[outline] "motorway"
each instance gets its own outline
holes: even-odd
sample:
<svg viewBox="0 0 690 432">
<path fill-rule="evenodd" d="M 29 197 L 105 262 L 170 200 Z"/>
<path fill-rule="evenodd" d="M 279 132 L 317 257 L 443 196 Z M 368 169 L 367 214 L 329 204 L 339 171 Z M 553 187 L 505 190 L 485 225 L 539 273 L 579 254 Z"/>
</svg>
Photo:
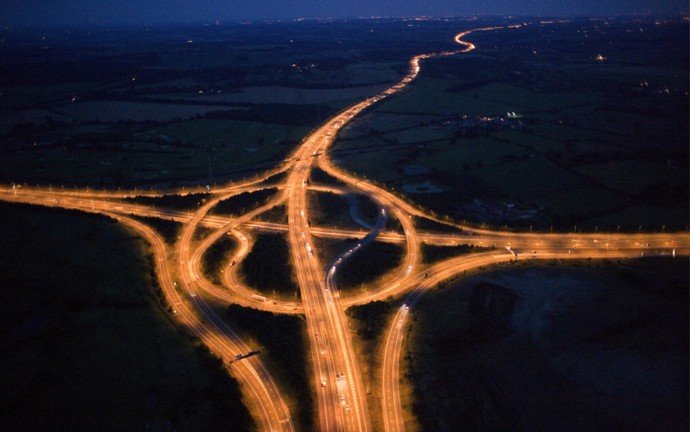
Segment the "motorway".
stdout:
<svg viewBox="0 0 690 432">
<path fill-rule="evenodd" d="M 356 177 L 335 165 L 327 153 L 340 129 L 364 110 L 403 89 L 418 76 L 423 59 L 471 52 L 476 46 L 462 39 L 474 31 L 496 31 L 501 27 L 467 30 L 454 37 L 461 49 L 413 56 L 407 73 L 399 83 L 340 112 L 304 139 L 298 148 L 280 166 L 249 179 L 216 187 L 200 187 L 170 191 L 156 190 L 99 191 L 11 185 L 0 188 L 0 200 L 76 210 L 107 215 L 138 233 L 153 249 L 159 283 L 174 318 L 220 357 L 241 384 L 250 410 L 262 431 L 297 431 L 284 394 L 258 356 L 234 361 L 254 348 L 212 311 L 209 302 L 233 303 L 275 313 L 300 314 L 306 317 L 313 387 L 317 403 L 319 431 L 373 431 L 371 411 L 379 411 L 386 431 L 404 431 L 404 416 L 399 394 L 400 358 L 406 324 L 416 301 L 439 283 L 470 271 L 513 261 L 567 259 L 627 259 L 650 255 L 690 255 L 690 233 L 551 233 L 494 231 L 442 220 L 384 188 Z M 253 239 L 251 232 L 285 232 L 290 245 L 290 256 L 300 291 L 300 301 L 287 301 L 271 297 L 243 284 L 236 271 L 251 250 Z M 384 337 L 382 364 L 375 366 L 381 378 L 381 389 L 373 389 L 382 400 L 381 406 L 370 407 L 354 348 L 355 344 L 345 314 L 346 308 L 392 297 L 403 300 Z M 369 291 L 340 296 L 335 276 L 354 254 L 364 254 L 372 241 L 396 242 L 406 249 L 402 263 Z M 350 216 L 365 229 L 346 229 L 309 226 L 309 194 L 315 191 L 365 195 L 376 203 L 380 213 L 372 225 L 365 221 L 351 203 Z M 212 213 L 217 203 L 244 192 L 253 192 L 274 187 L 279 192 L 267 202 L 237 217 Z M 136 204 L 127 198 L 139 196 L 157 197 L 169 194 L 205 193 L 211 197 L 193 211 Z M 202 261 L 209 248 L 228 235 L 239 245 L 228 257 L 217 279 L 204 274 Z M 468 244 L 492 249 L 485 252 L 462 255 L 431 264 L 422 264 L 421 244 L 448 246 Z M 325 266 L 320 261 L 314 238 L 358 239 L 357 245 L 345 250 Z M 136 217 L 159 218 L 179 222 L 183 227 L 175 244 L 167 244 L 156 231 Z M 283 203 L 287 209 L 287 223 L 259 221 L 257 217 Z M 316 166 L 346 185 L 342 186 L 309 183 L 311 171 Z M 439 232 L 417 229 L 416 219 L 426 219 L 446 226 Z M 400 221 L 402 232 L 385 230 L 390 216 Z M 285 179 L 276 181 L 274 175 L 285 173 Z"/>
<path fill-rule="evenodd" d="M 215 315 L 201 297 L 194 295 L 184 296 L 178 291 L 178 287 L 172 276 L 173 272 L 169 266 L 168 247 L 159 235 L 148 226 L 134 219 L 121 215 L 104 213 L 119 221 L 142 236 L 150 245 L 154 254 L 159 284 L 175 318 L 191 333 L 199 337 L 210 350 L 221 359 L 242 384 L 243 392 L 252 401 L 250 408 L 259 408 L 261 413 L 254 413 L 262 430 L 282 431 L 294 431 L 287 408 L 276 385 L 267 370 L 256 356 L 236 361 L 237 356 L 248 353 L 250 349 L 226 324 Z"/>
</svg>

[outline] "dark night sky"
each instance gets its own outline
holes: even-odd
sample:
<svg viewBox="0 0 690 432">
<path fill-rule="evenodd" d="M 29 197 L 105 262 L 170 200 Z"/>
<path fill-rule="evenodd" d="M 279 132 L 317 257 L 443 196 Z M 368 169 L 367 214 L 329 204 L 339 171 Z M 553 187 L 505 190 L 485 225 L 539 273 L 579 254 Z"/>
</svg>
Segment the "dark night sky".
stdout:
<svg viewBox="0 0 690 432">
<path fill-rule="evenodd" d="M 399 16 L 422 15 L 430 16 L 483 14 L 498 15 L 603 15 L 648 13 L 657 15 L 688 11 L 688 0 L 56 0 L 0 0 L 0 24 L 15 26 L 37 26 L 46 25 L 132 23 L 145 24 L 172 22 L 198 22 L 218 19 L 225 20 L 315 17 Z"/>
</svg>

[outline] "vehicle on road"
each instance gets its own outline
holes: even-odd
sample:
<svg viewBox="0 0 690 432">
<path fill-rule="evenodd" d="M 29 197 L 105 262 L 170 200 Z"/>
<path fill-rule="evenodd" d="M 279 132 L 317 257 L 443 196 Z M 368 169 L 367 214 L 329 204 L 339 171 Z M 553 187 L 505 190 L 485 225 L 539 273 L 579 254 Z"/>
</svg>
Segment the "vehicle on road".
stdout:
<svg viewBox="0 0 690 432">
<path fill-rule="evenodd" d="M 263 302 L 265 302 L 267 300 L 266 297 L 260 295 L 254 294 L 252 294 L 251 297 L 252 299 L 257 300 Z"/>
</svg>

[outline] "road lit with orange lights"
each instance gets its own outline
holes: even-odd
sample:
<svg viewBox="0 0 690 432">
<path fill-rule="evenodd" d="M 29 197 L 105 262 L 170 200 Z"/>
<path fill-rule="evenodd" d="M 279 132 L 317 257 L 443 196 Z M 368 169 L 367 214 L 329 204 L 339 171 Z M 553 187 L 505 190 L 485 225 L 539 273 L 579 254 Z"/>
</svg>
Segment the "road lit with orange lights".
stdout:
<svg viewBox="0 0 690 432">
<path fill-rule="evenodd" d="M 0 188 L 0 200 L 11 202 L 70 209 L 107 215 L 134 231 L 148 242 L 155 256 L 156 275 L 173 317 L 224 361 L 230 373 L 239 380 L 250 410 L 262 431 L 293 431 L 297 429 L 279 382 L 275 381 L 259 356 L 241 357 L 255 349 L 211 309 L 209 300 L 279 313 L 304 315 L 307 325 L 311 379 L 317 403 L 318 431 L 372 431 L 371 410 L 380 411 L 386 431 L 404 431 L 404 419 L 399 390 L 401 351 L 407 322 L 418 299 L 439 284 L 466 272 L 514 261 L 585 259 L 626 259 L 652 255 L 690 255 L 690 233 L 560 233 L 514 232 L 482 229 L 439 218 L 386 189 L 348 173 L 330 159 L 328 151 L 339 131 L 367 108 L 405 89 L 418 75 L 424 60 L 470 52 L 477 46 L 463 39 L 473 32 L 503 30 L 503 26 L 464 31 L 454 36 L 461 49 L 417 55 L 410 59 L 408 73 L 395 85 L 340 112 L 303 140 L 297 149 L 278 167 L 250 179 L 212 188 L 204 187 L 164 191 L 124 191 L 70 190 L 41 187 L 7 186 Z M 241 262 L 250 253 L 255 232 L 285 232 L 290 246 L 290 258 L 300 291 L 300 300 L 290 301 L 271 297 L 244 284 L 236 272 Z M 383 338 L 383 362 L 375 367 L 381 377 L 381 389 L 373 389 L 382 401 L 381 406 L 370 406 L 354 348 L 356 341 L 351 335 L 345 311 L 348 307 L 391 298 L 402 300 Z M 336 274 L 353 254 L 367 254 L 367 246 L 374 240 L 397 243 L 405 247 L 404 260 L 378 284 L 365 292 L 343 295 L 337 289 Z M 373 199 L 380 213 L 375 223 L 368 229 L 345 229 L 310 226 L 309 194 L 316 191 L 342 194 L 355 192 Z M 212 212 L 218 203 L 241 193 L 257 191 L 273 187 L 279 191 L 269 201 L 241 215 L 232 217 Z M 173 194 L 205 193 L 211 196 L 193 211 L 142 205 L 128 199 L 139 196 L 158 196 Z M 431 264 L 421 264 L 421 244 L 442 246 L 471 245 L 488 249 L 484 252 L 462 255 Z M 234 237 L 237 248 L 227 257 L 217 278 L 211 278 L 203 269 L 203 257 L 220 239 Z M 357 239 L 356 245 L 342 252 L 330 263 L 321 262 L 314 238 Z M 136 217 L 156 218 L 177 221 L 183 226 L 178 239 L 172 245 L 165 242 L 159 233 Z M 287 205 L 287 223 L 265 222 L 255 218 L 281 205 Z M 310 174 L 316 166 L 346 185 L 340 186 L 310 183 Z M 416 218 L 427 219 L 445 227 L 439 232 L 417 229 Z M 399 220 L 403 232 L 385 230 L 389 216 Z M 286 178 L 277 182 L 271 177 L 284 173 Z"/>
</svg>

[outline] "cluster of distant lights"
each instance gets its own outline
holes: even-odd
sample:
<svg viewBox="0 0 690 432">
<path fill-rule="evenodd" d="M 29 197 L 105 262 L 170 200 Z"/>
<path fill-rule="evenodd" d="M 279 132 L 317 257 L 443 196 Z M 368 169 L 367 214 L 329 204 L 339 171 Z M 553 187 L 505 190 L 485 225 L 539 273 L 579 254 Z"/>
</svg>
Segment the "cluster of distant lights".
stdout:
<svg viewBox="0 0 690 432">
<path fill-rule="evenodd" d="M 350 18 L 334 17 L 298 17 L 290 19 L 276 19 L 248 20 L 238 21 L 242 24 L 250 25 L 255 22 L 268 23 L 301 22 L 345 22 L 355 20 L 395 20 L 403 22 L 424 22 L 428 21 L 439 22 L 451 22 L 460 19 L 467 21 L 476 21 L 483 17 L 478 15 L 464 16 L 441 16 L 437 17 L 427 16 L 383 16 L 373 15 L 371 16 L 362 16 Z M 559 24 L 564 24 L 572 22 L 572 19 L 563 18 L 559 19 L 544 19 L 539 21 L 540 25 Z M 598 22 L 603 22 L 604 25 L 610 25 L 611 21 L 615 21 L 615 18 L 599 17 L 588 18 L 589 21 Z M 662 25 L 677 22 L 677 19 L 656 19 L 652 22 L 656 25 Z M 649 22 L 648 17 L 644 14 L 640 15 L 634 15 L 630 18 L 639 17 L 639 19 L 631 21 L 645 22 Z M 690 22 L 690 15 L 680 14 L 680 19 L 684 22 Z M 499 17 L 506 20 L 519 19 L 520 17 L 510 15 Z M 220 21 L 216 21 L 216 25 L 220 25 Z"/>
<path fill-rule="evenodd" d="M 337 22 L 345 22 L 355 20 L 391 20 L 405 22 L 452 22 L 461 19 L 465 21 L 477 21 L 481 16 L 442 16 L 438 17 L 426 16 L 416 16 L 412 17 L 396 16 L 375 16 L 360 16 L 351 18 L 335 17 L 300 17 L 288 19 L 275 19 L 247 20 L 239 21 L 240 24 L 250 25 L 255 22 L 266 23 L 304 22 L 320 22 L 324 23 Z M 512 19 L 512 16 L 505 16 L 504 19 Z"/>
<path fill-rule="evenodd" d="M 294 63 L 289 66 L 294 69 L 295 69 L 300 73 L 308 70 L 316 68 L 318 65 L 313 63 L 303 66 L 299 64 L 295 63 Z"/>
<path fill-rule="evenodd" d="M 346 18 L 335 18 L 331 17 L 323 18 L 310 18 L 302 17 L 290 19 L 259 20 L 255 21 L 251 20 L 246 20 L 235 22 L 237 24 L 246 25 L 250 25 L 255 22 L 268 23 L 299 22 L 318 22 L 322 23 L 337 22 L 345 22 L 353 20 L 397 20 L 406 23 L 437 22 L 450 22 L 458 19 L 462 19 L 466 21 L 474 21 L 481 18 L 476 16 L 458 17 L 449 16 L 445 17 L 417 16 L 413 17 L 371 16 L 363 16 L 350 19 Z M 557 24 L 564 24 L 571 23 L 573 20 L 565 19 L 544 19 L 537 22 L 542 26 Z M 677 21 L 673 19 L 655 19 L 652 23 L 657 26 L 669 24 Z M 613 18 L 589 18 L 589 21 L 596 22 L 600 22 L 604 25 L 610 25 Z M 220 26 L 224 23 L 222 20 L 215 20 L 211 23 L 204 23 L 204 27 L 210 27 L 211 25 Z M 680 17 L 682 21 L 686 23 L 690 22 L 690 15 L 682 14 Z M 589 38 L 588 29 L 576 30 L 583 34 L 585 38 Z M 595 24 L 594 31 L 603 34 L 605 33 Z M 649 20 L 639 19 L 631 22 L 649 23 Z M 508 20 L 518 18 L 511 16 L 504 16 L 503 19 Z M 40 35 L 42 42 L 47 40 L 45 35 Z M 189 39 L 185 43 L 192 44 L 195 40 Z M 9 25 L 3 28 L 7 31 L 12 29 Z M 0 43 L 4 43 L 6 39 L 0 37 Z M 40 48 L 45 50 L 50 48 L 45 45 Z M 509 28 L 519 28 L 520 24 L 516 26 L 509 26 Z M 111 29 L 105 28 L 104 32 L 111 32 Z M 71 34 L 71 29 L 66 29 L 67 34 Z M 415 27 L 415 24 L 408 24 L 408 27 Z M 638 30 L 644 34 L 644 30 L 640 27 Z M 88 31 L 85 35 L 90 36 L 92 32 Z M 597 61 L 602 61 L 606 58 L 601 59 L 597 56 Z M 150 27 L 146 27 L 145 31 L 150 31 Z M 634 30 L 625 30 L 631 32 Z"/>
<path fill-rule="evenodd" d="M 329 17 L 323 18 L 311 18 L 301 17 L 290 19 L 283 19 L 245 20 L 233 22 L 236 24 L 245 25 L 251 25 L 255 22 L 266 23 L 301 22 L 318 22 L 322 23 L 339 22 L 345 22 L 353 20 L 396 20 L 407 23 L 412 22 L 418 23 L 431 21 L 436 22 L 451 22 L 460 19 L 467 21 L 475 21 L 481 18 L 475 14 L 474 16 L 450 16 L 434 17 L 426 16 L 404 17 L 380 16 L 363 16 L 349 19 Z M 553 24 L 564 24 L 572 22 L 570 19 L 543 19 L 538 22 L 541 26 Z M 677 19 L 654 19 L 653 24 L 659 26 L 677 22 Z M 589 21 L 600 22 L 604 25 L 609 25 L 614 18 L 608 18 L 601 17 L 597 18 L 589 18 Z M 638 19 L 629 21 L 643 23 L 649 23 L 649 16 L 645 20 L 646 14 L 641 14 Z M 206 27 L 210 27 L 211 25 L 220 26 L 225 22 L 219 19 L 209 23 L 209 22 L 202 24 Z M 686 23 L 690 23 L 690 15 L 686 14 L 680 14 L 680 19 Z M 501 18 L 508 20 L 518 18 L 513 16 L 504 16 Z M 11 31 L 13 28 L 5 24 L 4 31 Z M 603 34 L 599 27 L 595 25 L 595 31 Z M 587 30 L 582 30 L 586 38 L 589 38 Z M 42 35 L 40 40 L 45 41 L 47 36 Z M 191 39 L 186 41 L 189 45 L 195 41 Z M 104 32 L 111 32 L 111 28 L 105 28 Z M 0 37 L 0 43 L 4 43 L 6 39 Z M 45 45 L 40 48 L 44 50 L 50 49 Z M 71 29 L 66 29 L 66 34 L 71 34 Z M 415 27 L 415 24 L 408 24 L 408 27 Z M 90 36 L 92 32 L 88 31 L 85 35 Z M 145 31 L 150 31 L 150 27 L 146 27 Z M 645 32 L 640 26 L 639 31 Z"/>
<path fill-rule="evenodd" d="M 363 16 L 349 19 L 345 18 L 325 17 L 327 18 L 310 18 L 302 17 L 290 19 L 243 20 L 231 22 L 237 24 L 250 25 L 255 22 L 268 23 L 299 22 L 311 21 L 312 22 L 345 22 L 353 19 L 358 20 L 399 20 L 403 22 L 416 21 L 416 22 L 427 21 L 441 21 L 448 22 L 460 19 L 467 21 L 476 21 L 482 17 L 474 15 L 472 16 L 450 16 L 434 17 L 426 16 L 406 17 L 384 16 Z M 571 21 L 567 19 L 562 19 L 558 20 L 542 20 L 538 22 L 543 25 L 557 23 L 566 23 Z M 656 19 L 652 22 L 656 25 L 662 25 L 677 22 L 673 19 Z M 206 27 L 223 25 L 224 21 L 220 19 L 202 24 Z M 650 22 L 644 17 L 649 18 L 646 14 L 638 14 L 631 17 L 640 17 L 636 20 L 630 20 L 634 22 Z M 604 21 L 605 26 L 610 24 L 611 18 L 589 18 L 589 21 Z M 686 14 L 679 14 L 680 19 L 686 23 L 690 23 L 690 15 Z M 8 31 L 17 29 L 9 25 L 5 25 L 3 30 Z M 519 17 L 511 16 L 503 16 L 502 19 L 514 19 Z M 66 34 L 71 34 L 71 29 L 65 29 Z M 111 28 L 105 28 L 104 32 L 110 32 Z M 150 27 L 146 27 L 144 31 L 150 31 Z M 5 38 L 0 38 L 0 43 L 5 41 Z M 85 35 L 92 35 L 89 30 Z"/>
</svg>

